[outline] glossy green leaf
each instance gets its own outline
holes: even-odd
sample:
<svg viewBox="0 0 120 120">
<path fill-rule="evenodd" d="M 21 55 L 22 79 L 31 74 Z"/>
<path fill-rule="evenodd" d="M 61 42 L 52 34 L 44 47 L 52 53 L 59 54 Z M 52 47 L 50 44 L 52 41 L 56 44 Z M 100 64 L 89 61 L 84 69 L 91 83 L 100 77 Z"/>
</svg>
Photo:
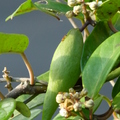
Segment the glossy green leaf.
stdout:
<svg viewBox="0 0 120 120">
<path fill-rule="evenodd" d="M 113 109 L 115 109 L 120 110 L 120 91 L 114 98 L 112 102 Z"/>
<path fill-rule="evenodd" d="M 120 42 L 119 40 L 120 36 L 120 32 L 118 32 L 116 33 L 104 41 L 94 52 L 91 56 L 86 64 L 82 74 L 83 84 L 83 85 L 88 91 L 88 96 L 94 98 L 97 94 L 98 96 L 98 94 L 106 79 L 108 74 L 111 70 L 114 65 L 120 54 Z"/>
<path fill-rule="evenodd" d="M 86 40 L 86 42 L 85 42 L 82 54 L 81 65 L 81 66 L 82 71 L 86 63 L 95 49 L 108 37 L 109 37 L 110 34 L 109 33 L 108 28 L 106 23 L 102 22 L 101 22 L 97 24 L 92 32 Z"/>
<path fill-rule="evenodd" d="M 34 4 L 36 7 L 37 8 L 41 11 L 51 15 L 57 18 L 58 20 L 59 18 L 57 16 L 57 14 L 64 14 L 68 11 L 73 9 L 65 4 L 58 2 L 50 0 L 46 0 L 46 3 L 43 4 L 42 2 L 35 2 Z"/>
<path fill-rule="evenodd" d="M 62 116 L 59 114 L 57 114 L 53 120 L 80 120 L 78 119 L 83 120 L 84 120 L 82 117 L 78 116 L 73 116 L 66 118 Z"/>
<path fill-rule="evenodd" d="M 84 67 L 86 63 L 87 62 L 91 55 L 98 46 L 107 38 L 114 33 L 112 33 L 112 32 L 108 27 L 107 23 L 105 22 L 99 22 L 95 27 L 91 34 L 89 36 L 86 40 L 84 46 L 82 54 L 81 63 L 81 69 L 83 70 Z M 115 15 L 112 20 L 112 22 L 116 29 L 120 30 L 120 23 L 119 25 L 120 21 L 120 14 L 119 13 L 115 14 Z"/>
<path fill-rule="evenodd" d="M 31 115 L 30 111 L 27 105 L 26 106 L 23 102 L 17 101 L 16 102 L 16 110 L 20 112 L 20 113 L 26 117 L 30 117 Z"/>
<path fill-rule="evenodd" d="M 16 107 L 16 101 L 14 99 L 10 98 L 6 98 L 6 99 L 0 101 L 0 120 L 8 120 L 8 117 L 9 119 L 12 115 Z"/>
<path fill-rule="evenodd" d="M 119 9 L 120 7 L 120 0 L 107 0 L 103 2 L 101 6 L 96 9 L 96 13 L 95 11 L 97 21 L 107 21 L 113 17 Z"/>
<path fill-rule="evenodd" d="M 31 112 L 31 117 L 29 118 L 26 117 L 21 114 L 18 115 L 12 118 L 12 120 L 34 120 L 35 117 L 39 115 L 42 111 L 41 109 L 32 109 Z"/>
<path fill-rule="evenodd" d="M 52 119 L 51 118 L 56 110 L 58 106 L 57 102 L 56 104 L 56 99 L 55 99 L 58 92 L 67 92 L 69 89 L 70 88 L 74 86 L 79 77 L 80 73 L 80 60 L 82 51 L 83 41 L 82 35 L 79 29 L 72 29 L 67 33 L 66 37 L 65 35 L 55 51 L 54 55 L 53 56 L 50 68 L 49 81 L 49 82 L 45 98 L 43 107 L 43 111 L 42 118 L 43 120 L 50 119 Z M 47 113 L 47 117 L 46 115 Z"/>
<path fill-rule="evenodd" d="M 24 35 L 20 34 L 12 34 L 0 33 L 0 51 L 1 55 L 3 53 L 21 53 L 25 51 L 28 46 L 29 42 L 28 37 Z"/>
<path fill-rule="evenodd" d="M 31 109 L 34 108 L 43 104 L 45 96 L 44 92 L 43 94 L 40 94 L 35 97 L 35 98 L 28 103 L 27 102 L 27 106 Z"/>
<path fill-rule="evenodd" d="M 23 102 L 28 99 L 31 95 L 27 94 L 22 94 L 24 95 L 20 95 L 16 100 L 17 101 L 19 101 Z"/>
<path fill-rule="evenodd" d="M 40 80 L 47 82 L 49 82 L 49 71 L 46 72 L 38 76 L 37 79 Z"/>
<path fill-rule="evenodd" d="M 112 98 L 114 98 L 120 91 L 120 77 L 119 77 L 116 82 L 113 88 L 112 93 Z"/>
<path fill-rule="evenodd" d="M 13 17 L 23 14 L 30 12 L 34 10 L 38 10 L 37 9 L 34 5 L 31 0 L 28 0 L 26 1 L 19 6 L 15 11 L 15 12 L 11 14 L 11 15 L 7 17 L 5 21 L 8 21 L 9 19 L 13 19 Z"/>
<path fill-rule="evenodd" d="M 43 104 L 45 95 L 44 93 L 38 95 L 28 103 L 27 102 L 27 106 L 30 108 L 28 109 L 32 109 Z M 32 95 L 22 95 L 15 100 L 23 102 L 31 96 Z"/>
</svg>

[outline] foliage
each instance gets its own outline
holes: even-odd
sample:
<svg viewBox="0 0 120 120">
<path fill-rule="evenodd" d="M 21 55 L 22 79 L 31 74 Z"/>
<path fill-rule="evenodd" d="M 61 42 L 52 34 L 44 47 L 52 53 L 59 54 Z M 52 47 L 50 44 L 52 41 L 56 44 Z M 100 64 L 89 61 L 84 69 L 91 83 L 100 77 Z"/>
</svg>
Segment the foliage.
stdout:
<svg viewBox="0 0 120 120">
<path fill-rule="evenodd" d="M 95 0 L 42 0 L 35 2 L 31 0 L 27 0 L 19 6 L 11 15 L 6 18 L 6 21 L 12 19 L 16 16 L 24 14 L 36 10 L 43 12 L 52 16 L 60 20 L 60 15 L 66 16 L 74 28 L 69 31 L 62 39 L 55 52 L 53 56 L 49 70 L 35 78 L 31 67 L 24 53 L 27 48 L 29 41 L 26 35 L 14 34 L 0 33 L 0 54 L 9 53 L 16 53 L 21 55 L 29 72 L 30 78 L 25 80 L 21 78 L 19 81 L 23 83 L 12 90 L 11 82 L 17 80 L 10 77 L 6 68 L 4 71 L 4 78 L 7 83 L 7 87 L 10 92 L 4 97 L 0 91 L 0 96 L 2 100 L 0 102 L 0 119 L 4 120 L 11 119 L 15 120 L 19 119 L 24 120 L 29 119 L 33 119 L 41 113 L 42 113 L 42 120 L 50 120 L 55 112 L 59 104 L 60 107 L 60 112 L 52 120 L 66 120 L 88 119 L 92 120 L 95 119 L 104 120 L 109 118 L 113 114 L 115 119 L 119 119 L 120 115 L 120 105 L 119 101 L 120 97 L 120 66 L 120 32 L 117 31 L 120 30 L 120 0 L 101 0 L 103 1 Z M 108 81 L 116 83 L 115 84 L 111 93 L 112 97 L 112 100 L 103 95 L 99 94 L 99 92 L 104 84 Z M 95 113 L 101 103 L 103 99 L 108 103 L 109 107 L 108 111 L 101 115 L 96 115 Z M 78 28 L 76 24 L 72 18 L 78 19 L 82 23 L 82 27 Z M 88 25 L 92 25 L 93 29 L 90 34 L 88 29 Z M 43 110 L 39 108 L 43 104 Z M 116 82 L 112 81 L 116 79 Z"/>
</svg>

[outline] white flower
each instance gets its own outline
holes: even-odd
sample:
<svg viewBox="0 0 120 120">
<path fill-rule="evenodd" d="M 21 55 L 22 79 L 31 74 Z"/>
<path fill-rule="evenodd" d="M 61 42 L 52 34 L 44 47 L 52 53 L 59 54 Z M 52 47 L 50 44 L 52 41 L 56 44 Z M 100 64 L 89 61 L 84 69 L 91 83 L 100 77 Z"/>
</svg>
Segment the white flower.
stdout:
<svg viewBox="0 0 120 120">
<path fill-rule="evenodd" d="M 81 103 L 77 102 L 78 103 L 75 103 L 73 107 L 75 112 L 78 111 L 79 111 L 83 108 L 82 107 Z"/>
<path fill-rule="evenodd" d="M 61 116 L 68 117 L 68 113 L 66 109 L 62 108 L 62 110 L 61 108 L 59 112 Z"/>
<path fill-rule="evenodd" d="M 72 7 L 76 5 L 77 1 L 75 0 L 68 0 L 67 5 L 68 3 L 68 6 Z"/>
<path fill-rule="evenodd" d="M 99 1 L 98 3 L 95 1 L 91 2 L 88 2 L 85 4 L 89 6 L 91 10 L 94 10 L 98 8 L 96 7 L 99 7 L 102 3 L 102 1 Z"/>
<path fill-rule="evenodd" d="M 56 98 L 56 102 L 59 103 L 63 103 L 64 101 L 64 95 L 59 93 L 60 94 L 57 94 Z"/>
<path fill-rule="evenodd" d="M 74 14 L 78 15 L 82 10 L 81 6 L 79 5 L 75 6 L 74 5 L 73 12 Z"/>
</svg>

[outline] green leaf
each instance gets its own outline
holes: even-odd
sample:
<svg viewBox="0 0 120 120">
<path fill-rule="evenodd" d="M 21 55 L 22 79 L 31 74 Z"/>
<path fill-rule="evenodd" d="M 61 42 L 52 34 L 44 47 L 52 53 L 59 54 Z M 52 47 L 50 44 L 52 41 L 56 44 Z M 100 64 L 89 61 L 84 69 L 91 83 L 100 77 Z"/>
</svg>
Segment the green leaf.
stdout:
<svg viewBox="0 0 120 120">
<path fill-rule="evenodd" d="M 86 42 L 85 42 L 82 54 L 81 65 L 81 66 L 82 71 L 86 63 L 95 49 L 107 38 L 110 36 L 108 29 L 107 24 L 103 22 L 99 22 L 96 26 L 92 32 L 86 40 Z"/>
<path fill-rule="evenodd" d="M 0 51 L 1 55 L 3 53 L 12 53 L 10 52 L 15 53 L 20 53 L 24 52 L 27 47 L 28 47 L 29 41 L 27 36 L 20 34 L 12 34 L 0 33 Z"/>
<path fill-rule="evenodd" d="M 32 100 L 28 103 L 27 102 L 27 106 L 31 109 L 34 108 L 43 104 L 45 96 L 44 92 L 43 94 L 40 94 L 37 96 Z"/>
<path fill-rule="evenodd" d="M 120 91 L 120 77 L 119 77 L 116 82 L 114 88 L 113 86 L 112 94 L 112 98 L 114 98 Z"/>
<path fill-rule="evenodd" d="M 23 102 L 28 99 L 31 95 L 27 94 L 22 94 L 24 95 L 21 95 L 15 100 Z"/>
<path fill-rule="evenodd" d="M 99 94 L 94 100 L 94 102 L 93 113 L 97 110 L 101 103 L 103 99 L 103 96 Z"/>
<path fill-rule="evenodd" d="M 57 16 L 57 14 L 64 14 L 68 11 L 72 10 L 72 8 L 65 4 L 58 2 L 50 0 L 46 0 L 46 3 L 43 4 L 42 2 L 35 2 L 34 4 L 38 10 L 39 9 L 41 11 L 51 15 L 57 18 L 58 20 L 59 18 Z"/>
<path fill-rule="evenodd" d="M 38 95 L 28 103 L 27 102 L 27 106 L 30 108 L 28 109 L 32 109 L 43 104 L 45 95 L 44 93 Z M 15 100 L 23 102 L 31 96 L 32 95 L 27 95 L 29 94 L 25 95 L 22 95 Z"/>
<path fill-rule="evenodd" d="M 86 65 L 83 71 L 82 75 L 83 83 L 84 87 L 88 90 L 88 96 L 94 98 L 97 94 L 98 96 L 98 94 L 106 79 L 108 74 L 111 70 L 114 65 L 120 54 L 120 44 L 119 46 L 120 42 L 119 40 L 120 36 L 120 32 L 118 32 L 116 33 L 104 41 L 94 52 L 91 56 Z"/>
<path fill-rule="evenodd" d="M 83 120 L 84 120 L 82 117 L 78 116 L 73 116 L 66 118 L 62 116 L 59 114 L 57 114 L 53 120 L 80 120 L 78 119 Z"/>
<path fill-rule="evenodd" d="M 67 33 L 66 37 L 65 35 L 55 51 L 54 55 L 53 56 L 50 68 L 49 81 L 49 82 L 45 98 L 44 102 L 43 109 L 42 119 L 45 120 L 51 119 L 52 116 L 56 110 L 58 106 L 57 102 L 56 104 L 56 99 L 55 99 L 58 92 L 67 92 L 69 89 L 70 88 L 74 86 L 79 77 L 80 73 L 80 60 L 82 51 L 83 41 L 82 35 L 79 29 L 72 29 Z M 47 113 L 47 117 L 46 115 Z"/>
<path fill-rule="evenodd" d="M 34 5 L 31 0 L 27 0 L 27 1 L 23 3 L 16 9 L 14 13 L 13 13 L 9 16 L 7 17 L 5 21 L 8 21 L 9 19 L 13 19 L 13 17 L 23 14 L 30 12 L 34 10 L 38 10 L 37 9 Z"/>
<path fill-rule="evenodd" d="M 90 57 L 91 55 L 98 46 L 107 38 L 111 35 L 113 34 L 111 30 L 109 28 L 107 23 L 105 22 L 99 22 L 95 27 L 91 34 L 89 36 L 86 40 L 84 46 L 82 54 L 81 63 L 81 69 L 83 70 L 84 67 L 86 63 Z M 118 13 L 112 18 L 112 22 L 115 28 L 119 30 L 120 30 L 120 23 L 119 25 L 120 21 L 120 14 Z"/>
<path fill-rule="evenodd" d="M 96 9 L 95 13 L 97 21 L 107 21 L 112 18 L 119 9 L 120 5 L 120 0 L 107 0 L 103 2 L 101 6 Z"/>
<path fill-rule="evenodd" d="M 26 117 L 21 114 L 18 115 L 12 118 L 12 120 L 32 120 L 42 112 L 42 110 L 40 109 L 32 109 L 31 112 L 31 117 L 29 118 Z"/>
<path fill-rule="evenodd" d="M 8 120 L 8 117 L 9 119 L 12 115 L 16 107 L 16 101 L 12 98 L 7 98 L 5 99 L 0 101 L 0 120 Z"/>
<path fill-rule="evenodd" d="M 112 102 L 113 109 L 115 109 L 120 110 L 120 91 L 114 98 Z"/>
<path fill-rule="evenodd" d="M 40 80 L 47 82 L 49 82 L 49 71 L 46 72 L 38 76 L 37 79 Z"/>
<path fill-rule="evenodd" d="M 27 107 L 28 106 L 23 103 L 24 102 L 17 101 L 16 102 L 16 110 L 20 112 L 20 113 L 26 117 L 30 117 L 31 115 L 29 108 Z"/>
</svg>

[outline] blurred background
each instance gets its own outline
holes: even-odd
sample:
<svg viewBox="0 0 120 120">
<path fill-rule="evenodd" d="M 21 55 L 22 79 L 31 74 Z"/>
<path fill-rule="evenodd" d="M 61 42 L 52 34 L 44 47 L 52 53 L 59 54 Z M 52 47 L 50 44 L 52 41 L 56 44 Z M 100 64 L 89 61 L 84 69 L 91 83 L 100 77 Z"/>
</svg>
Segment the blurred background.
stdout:
<svg viewBox="0 0 120 120">
<path fill-rule="evenodd" d="M 49 70 L 49 68 L 54 51 L 64 35 L 73 27 L 71 25 L 65 16 L 60 16 L 61 20 L 62 21 L 59 21 L 53 17 L 39 11 L 35 11 L 13 18 L 13 20 L 8 20 L 10 21 L 5 22 L 5 19 L 16 10 L 19 5 L 25 1 L 26 0 L 9 0 L 11 1 L 5 0 L 0 0 L 0 32 L 11 33 L 26 34 L 29 38 L 29 45 L 25 53 L 33 69 L 35 77 Z M 19 55 L 15 54 L 4 54 L 0 55 L 0 78 L 2 78 L 2 71 L 6 65 L 9 72 L 10 70 L 10 76 L 17 77 L 29 77 L 28 72 L 21 57 Z M 106 84 L 105 84 L 100 92 L 102 94 L 106 95 L 110 98 L 111 98 L 111 94 L 110 94 L 112 89 L 111 85 L 108 83 Z M 107 111 L 108 107 L 107 103 L 103 101 L 100 107 L 97 111 L 96 114 L 101 114 Z M 3 94 L 7 94 L 7 89 L 4 88 L 5 83 L 0 83 L 0 90 Z M 80 21 L 75 20 L 78 26 L 81 27 L 81 25 Z M 34 119 L 39 120 L 41 119 L 41 115 Z M 89 27 L 90 31 L 93 27 Z M 112 120 L 113 118 L 112 117 L 108 120 Z"/>
</svg>

